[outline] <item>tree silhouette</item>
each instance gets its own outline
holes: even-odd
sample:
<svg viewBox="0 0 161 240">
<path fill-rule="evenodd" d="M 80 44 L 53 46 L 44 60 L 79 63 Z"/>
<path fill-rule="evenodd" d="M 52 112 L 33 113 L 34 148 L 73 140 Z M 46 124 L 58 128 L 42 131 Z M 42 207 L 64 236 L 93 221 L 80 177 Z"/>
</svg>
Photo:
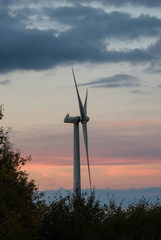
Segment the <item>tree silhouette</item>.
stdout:
<svg viewBox="0 0 161 240">
<path fill-rule="evenodd" d="M 2 119 L 3 115 L 3 110 L 2 106 L 4 105 L 0 105 L 0 121 Z"/>
<path fill-rule="evenodd" d="M 40 196 L 37 190 L 34 180 L 29 180 L 28 175 L 22 168 L 31 157 L 22 158 L 19 151 L 15 151 L 12 144 L 10 142 L 8 136 L 8 131 L 6 131 L 2 128 L 0 128 L 0 217 L 0 240 L 15 240 L 19 239 L 24 240 L 35 240 L 39 238 L 39 232 L 41 225 L 41 205 Z"/>
</svg>

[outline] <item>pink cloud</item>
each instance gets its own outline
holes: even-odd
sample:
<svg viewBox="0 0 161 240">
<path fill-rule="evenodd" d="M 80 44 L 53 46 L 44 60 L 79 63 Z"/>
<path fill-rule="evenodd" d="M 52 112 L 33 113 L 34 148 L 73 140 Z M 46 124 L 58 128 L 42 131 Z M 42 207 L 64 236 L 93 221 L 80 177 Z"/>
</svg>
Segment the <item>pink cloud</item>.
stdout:
<svg viewBox="0 0 161 240">
<path fill-rule="evenodd" d="M 92 185 L 98 188 L 115 188 L 122 189 L 131 188 L 156 187 L 160 185 L 161 179 L 161 163 L 156 164 L 124 165 L 109 165 L 105 166 L 99 165 L 95 165 L 91 166 Z M 62 187 L 70 190 L 73 186 L 73 166 L 58 166 L 39 164 L 32 164 L 28 163 L 25 168 L 29 174 L 30 178 L 34 178 L 39 186 L 40 190 L 55 189 Z M 81 170 L 82 188 L 89 188 L 88 171 L 87 166 L 81 166 Z"/>
<path fill-rule="evenodd" d="M 161 150 L 160 146 L 161 140 L 161 121 L 157 120 L 151 121 L 117 121 L 109 123 L 97 124 L 96 128 L 89 126 L 89 152 L 91 165 L 127 165 L 146 164 L 151 163 L 155 164 L 161 162 Z M 28 131 L 21 131 L 12 136 L 16 146 L 20 147 L 22 155 L 25 156 L 31 154 L 32 158 L 31 164 L 40 164 L 56 166 L 73 166 L 73 132 L 65 130 L 65 133 L 61 130 L 59 135 L 59 128 L 55 132 L 48 127 L 47 126 L 44 130 L 39 129 Z M 86 166 L 86 158 L 84 145 L 82 136 L 80 133 L 81 153 L 81 165 Z"/>
</svg>

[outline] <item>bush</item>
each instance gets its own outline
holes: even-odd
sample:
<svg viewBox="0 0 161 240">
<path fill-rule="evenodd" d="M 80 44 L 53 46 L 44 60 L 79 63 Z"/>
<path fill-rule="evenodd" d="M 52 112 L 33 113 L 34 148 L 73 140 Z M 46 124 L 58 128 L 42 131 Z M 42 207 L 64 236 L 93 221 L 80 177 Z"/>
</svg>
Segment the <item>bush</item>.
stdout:
<svg viewBox="0 0 161 240">
<path fill-rule="evenodd" d="M 90 197 L 86 193 L 81 196 L 77 194 L 68 193 L 67 197 L 63 198 L 60 196 L 57 198 L 55 198 L 48 208 L 44 216 L 43 223 L 42 240 L 61 239 L 65 240 L 70 239 L 76 239 L 80 240 L 84 239 L 95 239 L 95 233 L 99 230 L 100 224 L 103 218 L 104 214 L 100 206 L 99 201 L 95 201 L 94 191 Z"/>
</svg>

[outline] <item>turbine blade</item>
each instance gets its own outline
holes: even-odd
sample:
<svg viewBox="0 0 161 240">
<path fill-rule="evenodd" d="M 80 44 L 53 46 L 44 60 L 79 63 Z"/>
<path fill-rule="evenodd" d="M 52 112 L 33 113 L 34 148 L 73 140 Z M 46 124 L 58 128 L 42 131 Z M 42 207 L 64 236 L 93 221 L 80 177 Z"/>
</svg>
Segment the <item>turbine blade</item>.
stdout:
<svg viewBox="0 0 161 240">
<path fill-rule="evenodd" d="M 85 114 L 83 105 L 82 104 L 78 89 L 75 76 L 73 68 L 72 67 L 72 71 L 75 84 L 77 94 L 79 105 L 80 113 L 82 118 L 85 118 Z"/>
<path fill-rule="evenodd" d="M 88 88 L 86 91 L 86 96 L 84 104 L 84 111 L 87 116 L 87 104 L 88 92 Z"/>
<path fill-rule="evenodd" d="M 89 159 L 88 148 L 88 141 L 87 128 L 87 124 L 86 123 L 82 123 L 83 133 L 85 146 L 87 159 L 88 171 L 89 177 L 90 189 L 92 190 L 91 178 L 90 169 Z"/>
</svg>

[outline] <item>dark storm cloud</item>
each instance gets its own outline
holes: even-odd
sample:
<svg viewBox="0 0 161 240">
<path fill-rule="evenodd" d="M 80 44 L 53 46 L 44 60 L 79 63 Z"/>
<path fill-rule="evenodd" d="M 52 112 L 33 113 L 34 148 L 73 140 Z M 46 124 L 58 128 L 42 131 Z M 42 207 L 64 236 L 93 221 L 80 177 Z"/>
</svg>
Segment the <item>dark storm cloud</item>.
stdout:
<svg viewBox="0 0 161 240">
<path fill-rule="evenodd" d="M 12 14 L 10 14 L 11 10 L 7 9 L 7 4 L 13 1 L 2 1 L 0 11 L 0 72 L 5 72 L 18 69 L 37 70 L 47 69 L 59 65 L 88 62 L 94 63 L 109 62 L 129 62 L 133 63 L 142 62 L 150 62 L 155 60 L 156 56 L 154 46 L 147 50 L 136 48 L 138 49 L 109 50 L 108 47 L 111 40 L 129 41 L 138 39 L 141 37 L 159 36 L 161 27 L 161 19 L 147 15 L 142 15 L 136 18 L 133 18 L 126 13 L 114 12 L 106 13 L 102 10 L 90 7 L 77 6 L 69 7 L 45 8 L 34 9 L 26 8 L 13 10 Z M 37 20 L 48 19 L 59 26 L 59 24 L 63 24 L 64 28 L 69 27 L 63 31 L 59 31 L 57 27 L 56 29 L 41 30 L 37 28 L 26 28 L 26 26 L 31 20 L 34 16 Z M 16 5 L 16 1 L 14 1 L 14 8 Z"/>
<path fill-rule="evenodd" d="M 122 13 L 118 11 L 114 11 L 109 13 L 103 11 L 103 10 L 90 7 L 77 6 L 75 7 L 64 7 L 53 9 L 48 9 L 44 10 L 44 14 L 52 20 L 56 20 L 58 22 L 66 24 L 70 24 L 73 26 L 71 31 L 68 32 L 76 33 L 80 32 L 83 36 L 89 39 L 95 38 L 96 40 L 101 39 L 102 41 L 105 37 L 112 38 L 118 37 L 122 39 L 134 39 L 143 36 L 160 36 L 161 20 L 155 17 L 148 15 L 143 15 L 143 14 L 136 18 L 132 18 L 129 13 Z"/>
<path fill-rule="evenodd" d="M 10 85 L 11 81 L 7 79 L 6 80 L 0 81 L 0 85 Z"/>
<path fill-rule="evenodd" d="M 87 83 L 79 84 L 79 86 L 92 85 L 94 87 L 112 88 L 117 87 L 134 87 L 139 86 L 138 79 L 130 75 L 122 74 L 118 74 L 113 76 L 105 78 L 101 78 L 97 80 L 93 81 Z"/>
</svg>

